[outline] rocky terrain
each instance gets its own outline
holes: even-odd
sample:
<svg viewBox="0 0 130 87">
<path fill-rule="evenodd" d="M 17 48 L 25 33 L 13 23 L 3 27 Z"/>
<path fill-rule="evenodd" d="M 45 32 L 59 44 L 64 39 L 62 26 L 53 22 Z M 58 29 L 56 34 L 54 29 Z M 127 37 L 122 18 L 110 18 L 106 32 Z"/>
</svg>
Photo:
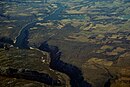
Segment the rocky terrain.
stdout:
<svg viewBox="0 0 130 87">
<path fill-rule="evenodd" d="M 16 1 L 11 2 L 11 0 L 2 0 L 0 3 L 0 75 L 0 87 L 63 87 L 124 87 L 130 87 L 130 24 L 130 0 L 51 0 L 46 3 L 40 0 L 36 1 L 32 0 Z M 43 80 L 47 78 L 47 82 Z"/>
<path fill-rule="evenodd" d="M 50 68 L 48 62 L 47 53 L 43 53 L 37 50 L 22 50 L 14 48 L 10 48 L 10 50 L 8 50 L 0 49 L 0 76 L 0 83 L 1 87 L 18 87 L 22 86 L 29 87 L 46 87 L 55 86 L 59 84 L 62 85 L 57 87 L 64 87 L 64 85 L 68 85 L 68 87 L 69 87 L 69 79 L 66 75 L 59 72 L 55 71 L 51 69 Z M 45 61 L 41 62 L 43 61 L 41 60 L 47 60 Z M 62 82 L 62 84 L 59 83 Z M 47 84 L 44 84 L 45 83 Z"/>
</svg>

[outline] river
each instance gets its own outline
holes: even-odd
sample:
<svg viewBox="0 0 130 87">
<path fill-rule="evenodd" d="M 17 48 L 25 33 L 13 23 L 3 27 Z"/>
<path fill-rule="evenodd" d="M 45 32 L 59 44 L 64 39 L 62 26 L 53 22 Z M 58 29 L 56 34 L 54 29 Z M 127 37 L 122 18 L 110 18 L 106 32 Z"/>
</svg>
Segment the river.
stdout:
<svg viewBox="0 0 130 87">
<path fill-rule="evenodd" d="M 61 18 L 60 19 L 59 15 L 65 8 L 65 7 L 58 3 L 56 3 L 58 7 L 55 11 L 48 15 L 42 18 L 45 20 L 38 21 L 40 20 L 32 22 L 25 25 L 21 30 L 19 34 L 16 38 L 15 47 L 17 47 L 21 49 L 28 49 L 29 48 L 28 43 L 29 29 L 36 25 L 36 23 L 43 22 L 45 22 L 49 20 L 60 20 Z"/>
<path fill-rule="evenodd" d="M 58 71 L 62 73 L 64 73 L 69 76 L 70 80 L 70 83 L 71 87 L 91 87 L 91 84 L 90 84 L 84 80 L 84 78 L 80 69 L 77 68 L 77 67 L 67 63 L 65 63 L 62 61 L 60 59 L 61 52 L 59 52 L 59 50 L 57 46 L 52 46 L 48 45 L 46 41 L 44 42 L 43 42 L 39 48 L 41 51 L 45 51 L 49 53 L 50 53 L 51 62 L 50 63 L 50 68 L 51 68 Z M 21 31 L 16 39 L 15 46 L 16 47 L 20 48 L 21 49 L 26 49 L 30 48 L 28 44 L 29 42 L 28 43 L 29 29 L 34 26 L 36 25 L 34 24 L 41 22 L 45 22 L 49 20 L 59 20 L 61 19 L 58 15 L 66 8 L 60 4 L 56 4 L 58 5 L 58 9 L 57 9 L 49 15 L 43 18 L 45 19 L 41 21 L 35 21 L 28 24 L 24 26 L 21 30 Z"/>
</svg>

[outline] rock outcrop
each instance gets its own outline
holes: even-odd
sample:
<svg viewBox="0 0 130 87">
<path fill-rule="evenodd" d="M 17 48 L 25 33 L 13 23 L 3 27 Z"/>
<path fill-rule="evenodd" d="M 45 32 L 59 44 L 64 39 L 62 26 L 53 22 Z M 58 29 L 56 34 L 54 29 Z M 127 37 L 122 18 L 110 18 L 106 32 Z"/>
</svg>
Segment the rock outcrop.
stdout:
<svg viewBox="0 0 130 87">
<path fill-rule="evenodd" d="M 12 45 L 14 45 L 14 42 L 11 38 L 7 37 L 0 37 L 0 42 L 2 43 L 6 43 Z"/>
<path fill-rule="evenodd" d="M 48 45 L 47 41 L 46 41 L 40 45 L 39 49 L 43 51 L 49 52 L 51 60 L 50 64 L 50 68 L 51 68 L 58 71 L 66 74 L 70 77 L 70 81 L 71 87 L 92 87 L 91 84 L 90 84 L 84 80 L 81 70 L 80 71 L 77 67 L 67 63 L 64 63 L 64 62 L 60 60 L 61 53 L 58 48 L 59 47 L 55 46 Z"/>
<path fill-rule="evenodd" d="M 52 78 L 47 74 L 43 73 L 40 73 L 36 71 L 32 71 L 28 69 L 17 69 L 6 67 L 0 67 L 0 75 L 5 76 L 12 78 L 23 79 L 34 81 L 40 82 L 43 83 L 54 86 L 58 86 L 63 85 L 59 80 L 56 80 Z"/>
</svg>

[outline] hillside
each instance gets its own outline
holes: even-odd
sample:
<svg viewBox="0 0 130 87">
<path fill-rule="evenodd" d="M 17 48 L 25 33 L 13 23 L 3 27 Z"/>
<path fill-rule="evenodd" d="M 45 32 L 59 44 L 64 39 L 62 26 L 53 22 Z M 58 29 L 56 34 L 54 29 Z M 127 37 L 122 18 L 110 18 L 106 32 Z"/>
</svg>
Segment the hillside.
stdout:
<svg viewBox="0 0 130 87">
<path fill-rule="evenodd" d="M 45 3 L 44 0 L 17 0 L 13 1 L 9 0 L 2 0 L 0 3 L 0 69 L 1 74 L 0 77 L 0 87 L 24 87 L 52 87 L 52 84 L 48 85 L 38 79 L 34 79 L 33 77 L 40 77 L 41 74 L 42 78 L 47 77 L 51 79 L 51 80 L 47 82 L 58 82 L 60 78 L 61 83 L 60 87 L 82 87 L 86 86 L 93 87 L 130 87 L 130 24 L 130 0 L 49 0 Z M 12 78 L 9 76 L 11 70 L 14 70 Z M 27 72 L 27 78 L 25 76 Z M 34 72 L 33 74 L 28 74 Z M 54 87 L 57 87 L 56 84 Z M 32 78 L 28 78 L 32 76 Z"/>
</svg>

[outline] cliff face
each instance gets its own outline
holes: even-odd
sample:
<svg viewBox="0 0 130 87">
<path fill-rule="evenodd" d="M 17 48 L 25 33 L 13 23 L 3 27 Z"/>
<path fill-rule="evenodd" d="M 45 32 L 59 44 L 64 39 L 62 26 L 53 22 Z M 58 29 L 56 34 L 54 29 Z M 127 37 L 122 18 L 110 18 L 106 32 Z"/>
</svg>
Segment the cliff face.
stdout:
<svg viewBox="0 0 130 87">
<path fill-rule="evenodd" d="M 20 68 L 22 69 L 17 69 L 6 67 L 0 67 L 0 75 L 12 78 L 23 79 L 34 81 L 36 81 L 50 85 L 54 86 L 52 85 L 56 86 L 60 86 L 63 84 L 59 81 L 61 80 L 55 80 L 49 76 L 49 75 L 44 73 L 40 73 L 36 71 L 32 71 L 28 69 L 24 69 Z"/>
<path fill-rule="evenodd" d="M 92 87 L 91 83 L 90 85 L 87 81 L 85 81 L 83 76 L 81 70 L 77 68 L 77 67 L 67 63 L 64 63 L 64 62 L 60 60 L 61 54 L 61 53 L 58 48 L 57 46 L 48 45 L 48 44 L 49 43 L 45 42 L 41 44 L 39 48 L 39 49 L 44 51 L 49 52 L 51 60 L 50 63 L 50 68 L 51 68 L 60 72 L 64 73 L 70 77 L 70 83 L 71 87 Z"/>
<path fill-rule="evenodd" d="M 43 86 L 50 87 L 47 85 L 51 85 L 51 86 L 55 85 L 61 85 L 59 86 L 60 87 L 64 87 L 64 84 L 65 84 L 69 87 L 69 79 L 66 75 L 50 69 L 47 60 L 47 56 L 44 56 L 47 55 L 46 53 L 38 51 L 34 49 L 35 50 L 26 50 L 22 49 L 22 50 L 14 48 L 10 48 L 10 50 L 8 50 L 0 49 L 0 86 L 3 87 L 21 87 L 19 86 L 26 87 L 30 87 L 34 86 L 39 87 L 45 87 Z M 42 59 L 46 60 L 44 61 L 46 62 L 42 62 L 41 58 Z M 61 83 L 59 82 L 63 83 L 62 85 L 59 84 Z M 43 53 L 45 54 L 43 55 Z M 9 68 L 10 67 L 12 68 Z"/>
</svg>

